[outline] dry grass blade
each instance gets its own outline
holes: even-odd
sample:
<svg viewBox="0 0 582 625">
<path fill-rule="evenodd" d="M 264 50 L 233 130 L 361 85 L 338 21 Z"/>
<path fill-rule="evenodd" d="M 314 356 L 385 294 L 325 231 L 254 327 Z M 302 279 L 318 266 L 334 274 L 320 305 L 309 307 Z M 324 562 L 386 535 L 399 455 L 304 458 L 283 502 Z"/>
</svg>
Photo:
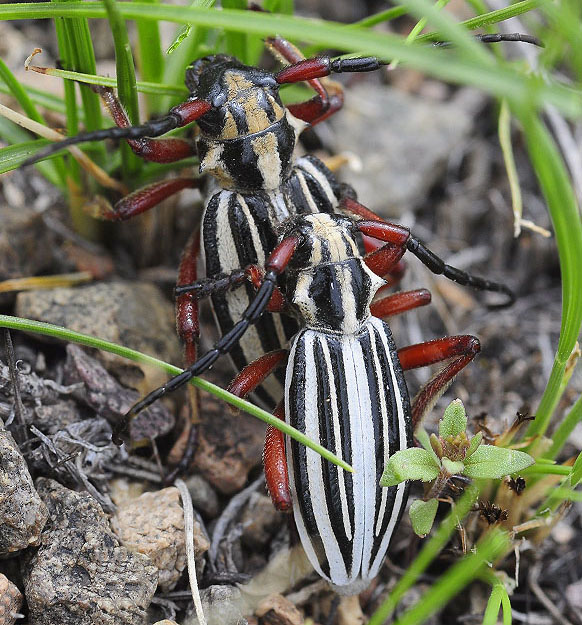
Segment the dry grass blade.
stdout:
<svg viewBox="0 0 582 625">
<path fill-rule="evenodd" d="M 102 186 L 116 190 L 122 194 L 126 194 L 127 190 L 125 186 L 112 178 L 101 168 L 97 165 L 83 152 L 75 146 L 69 146 L 69 150 L 73 156 L 85 170 L 93 176 Z M 54 141 L 61 141 L 66 138 L 56 131 L 49 128 L 1 104 L 0 105 L 0 114 L 16 124 L 44 138 Z"/>
<path fill-rule="evenodd" d="M 184 522 L 186 541 L 187 562 L 189 579 L 192 596 L 197 617 L 200 625 L 206 625 L 206 621 L 204 615 L 200 596 L 196 577 L 194 543 L 194 517 L 192 501 L 190 494 L 186 485 L 181 479 L 177 479 L 174 483 L 179 490 L 182 501 L 184 513 Z"/>
</svg>

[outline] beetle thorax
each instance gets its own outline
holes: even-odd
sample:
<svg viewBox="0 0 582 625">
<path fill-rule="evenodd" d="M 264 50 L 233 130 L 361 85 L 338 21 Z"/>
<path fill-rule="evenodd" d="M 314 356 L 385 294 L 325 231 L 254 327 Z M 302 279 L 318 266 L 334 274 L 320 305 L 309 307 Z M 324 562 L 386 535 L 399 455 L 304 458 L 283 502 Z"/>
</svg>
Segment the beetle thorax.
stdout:
<svg viewBox="0 0 582 625">
<path fill-rule="evenodd" d="M 279 97 L 277 83 L 272 75 L 256 68 L 247 67 L 232 59 L 222 60 L 217 67 L 202 68 L 196 83 L 196 95 L 210 102 L 213 108 L 197 121 L 201 132 L 197 140 L 200 162 L 200 172 L 213 175 L 223 188 L 244 191 L 271 190 L 278 188 L 290 174 L 294 149 L 298 133 L 302 128 L 284 107 Z"/>
<path fill-rule="evenodd" d="M 343 218 L 325 214 L 316 214 L 302 217 L 299 229 L 306 239 L 296 254 L 297 259 L 289 271 L 287 297 L 301 316 L 306 327 L 326 330 L 346 334 L 356 334 L 370 315 L 369 306 L 377 290 L 385 282 L 370 270 L 362 259 L 350 229 L 346 225 Z"/>
</svg>

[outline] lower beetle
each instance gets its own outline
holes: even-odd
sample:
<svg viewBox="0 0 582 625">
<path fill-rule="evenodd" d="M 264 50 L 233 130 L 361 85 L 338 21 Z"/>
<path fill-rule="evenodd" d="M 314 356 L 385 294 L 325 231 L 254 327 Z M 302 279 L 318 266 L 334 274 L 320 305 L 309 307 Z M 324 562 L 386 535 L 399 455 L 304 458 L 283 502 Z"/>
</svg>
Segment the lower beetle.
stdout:
<svg viewBox="0 0 582 625">
<path fill-rule="evenodd" d="M 292 508 L 303 546 L 315 569 L 342 594 L 356 594 L 365 588 L 378 572 L 406 504 L 408 490 L 405 484 L 386 489 L 379 486 L 380 477 L 389 456 L 411 445 L 413 428 L 458 372 L 470 362 L 480 349 L 479 341 L 470 335 L 450 337 L 396 349 L 389 326 L 375 315 L 389 316 L 429 302 L 431 296 L 425 289 L 394 294 L 371 302 L 384 281 L 378 276 L 390 273 L 407 248 L 432 269 L 468 284 L 482 281 L 446 265 L 402 227 L 376 220 L 353 220 L 344 216 L 318 213 L 290 218 L 280 228 L 280 242 L 269 257 L 256 295 L 235 326 L 193 365 L 133 406 L 117 431 L 117 437 L 135 415 L 158 399 L 210 368 L 268 308 L 294 315 L 301 327 L 287 349 L 269 353 L 247 366 L 231 384 L 230 390 L 241 397 L 250 393 L 286 359 L 285 396 L 275 414 L 352 465 L 355 473 L 350 475 L 291 439 L 286 445 L 283 435 L 273 427 L 268 429 L 264 453 L 266 481 L 274 504 L 280 511 Z M 402 371 L 445 361 L 449 363 L 428 382 L 411 403 Z M 385 245 L 362 257 L 360 235 L 373 237 Z M 183 292 L 208 288 L 208 281 L 182 286 Z M 216 288 L 232 288 L 232 280 L 217 281 Z M 243 274 L 262 273 L 259 267 L 249 267 Z M 284 271 L 284 294 L 277 287 Z M 355 202 L 351 209 L 366 210 Z"/>
</svg>

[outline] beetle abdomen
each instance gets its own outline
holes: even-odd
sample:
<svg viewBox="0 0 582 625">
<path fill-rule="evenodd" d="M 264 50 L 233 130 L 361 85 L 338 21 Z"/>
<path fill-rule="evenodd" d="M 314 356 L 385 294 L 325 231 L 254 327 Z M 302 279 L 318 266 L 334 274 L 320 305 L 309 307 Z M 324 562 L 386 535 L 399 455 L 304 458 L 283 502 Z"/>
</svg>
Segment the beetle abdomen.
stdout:
<svg viewBox="0 0 582 625">
<path fill-rule="evenodd" d="M 310 560 L 318 572 L 344 594 L 357 594 L 377 575 L 406 502 L 408 489 L 405 484 L 390 488 L 380 488 L 379 480 L 390 455 L 411 445 L 412 439 L 409 398 L 389 327 L 379 319 L 370 318 L 357 334 L 346 335 L 310 330 L 301 331 L 293 341 L 287 368 L 285 410 L 288 422 L 352 465 L 355 473 L 349 474 L 293 440 L 286 445 L 295 519 L 301 539 Z"/>
</svg>

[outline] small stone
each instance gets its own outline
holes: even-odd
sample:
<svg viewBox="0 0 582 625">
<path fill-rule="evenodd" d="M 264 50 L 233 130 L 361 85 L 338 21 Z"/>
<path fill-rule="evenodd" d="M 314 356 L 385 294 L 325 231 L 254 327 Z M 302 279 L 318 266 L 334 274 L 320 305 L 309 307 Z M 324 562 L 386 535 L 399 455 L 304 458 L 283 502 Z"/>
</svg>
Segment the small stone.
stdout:
<svg viewBox="0 0 582 625">
<path fill-rule="evenodd" d="M 113 425 L 117 424 L 130 408 L 135 403 L 140 399 L 140 394 L 119 384 L 98 361 L 76 345 L 70 343 L 67 347 L 67 360 L 65 370 L 66 379 L 69 384 L 82 383 L 83 389 L 74 395 L 89 406 Z M 132 422 L 130 426 L 130 437 L 132 441 L 151 440 L 170 432 L 175 422 L 173 415 L 162 402 L 157 402 L 139 414 Z"/>
<path fill-rule="evenodd" d="M 582 610 L 582 579 L 567 586 L 565 592 L 566 598 L 568 602 L 574 610 L 578 611 Z"/>
<path fill-rule="evenodd" d="M 239 588 L 227 585 L 214 585 L 200 591 L 203 612 L 208 625 L 246 625 L 247 622 L 244 616 L 246 605 Z M 183 625 L 200 625 L 197 617 L 193 610 L 185 619 Z"/>
<path fill-rule="evenodd" d="M 112 527 L 124 546 L 133 552 L 143 553 L 148 556 L 159 571 L 159 588 L 164 592 L 172 590 L 180 578 L 186 564 L 186 553 L 183 510 L 180 504 L 180 493 L 174 486 L 155 492 L 146 492 L 136 499 L 125 503 L 120 506 L 116 515 L 111 521 Z M 209 543 L 199 524 L 195 519 L 194 524 L 194 544 L 196 556 L 200 556 L 210 547 Z"/>
<path fill-rule="evenodd" d="M 260 625 L 302 625 L 304 621 L 300 611 L 296 608 L 294 604 L 280 594 L 272 594 L 262 601 L 257 608 L 255 613 L 259 618 Z"/>
<path fill-rule="evenodd" d="M 48 516 L 47 508 L 36 491 L 26 463 L 12 435 L 5 429 L 2 420 L 0 421 L 0 557 L 9 554 L 39 543 L 40 535 Z"/>
<path fill-rule="evenodd" d="M 381 85 L 362 83 L 355 89 L 351 90 L 341 114 L 329 123 L 333 125 L 341 124 L 341 130 L 335 134 L 335 153 L 346 151 L 357 154 L 361 161 L 361 171 L 351 171 L 347 168 L 342 169 L 340 177 L 357 191 L 359 201 L 381 215 L 398 216 L 413 208 L 426 198 L 427 192 L 443 173 L 451 152 L 465 140 L 472 126 L 472 116 L 459 104 L 415 97 Z"/>
<path fill-rule="evenodd" d="M 215 489 L 224 494 L 231 494 L 240 491 L 247 481 L 249 471 L 261 463 L 265 428 L 261 421 L 243 413 L 233 415 L 223 402 L 209 395 L 204 398 L 198 437 L 198 445 L 193 466 Z"/>
<path fill-rule="evenodd" d="M 155 622 L 154 625 L 178 625 L 175 621 L 167 619 L 165 619 L 163 620 Z"/>
<path fill-rule="evenodd" d="M 104 339 L 153 355 L 167 362 L 180 362 L 180 346 L 176 335 L 173 307 L 156 287 L 148 283 L 133 281 L 118 281 L 73 288 L 61 288 L 18 293 L 16 305 L 16 315 L 48 322 Z M 142 392 L 148 391 L 166 381 L 167 375 L 155 367 L 130 363 L 126 359 L 101 351 L 99 357 L 109 369 L 115 372 L 123 383 Z"/>
<path fill-rule="evenodd" d="M 241 520 L 244 530 L 242 537 L 243 542 L 249 547 L 254 550 L 258 550 L 269 542 L 273 534 L 280 526 L 285 518 L 285 516 L 276 510 L 273 505 L 271 500 L 268 496 L 255 492 L 251 496 L 243 514 Z"/>
<path fill-rule="evenodd" d="M 13 625 L 16 621 L 16 616 L 18 613 L 22 604 L 22 595 L 16 586 L 6 577 L 0 572 L 0 625 Z"/>
<path fill-rule="evenodd" d="M 196 474 L 187 478 L 185 482 L 191 496 L 194 508 L 206 518 L 211 519 L 217 517 L 220 510 L 220 506 L 217 494 L 208 482 L 201 476 Z"/>
<path fill-rule="evenodd" d="M 69 490 L 53 480 L 41 478 L 37 481 L 38 492 L 48 506 L 50 517 L 42 536 L 40 548 L 25 561 L 23 574 L 26 600 L 30 609 L 30 625 L 143 625 L 149 605 L 156 589 L 158 573 L 147 556 L 132 553 L 122 546 L 109 527 L 107 518 L 98 504 L 90 495 Z"/>
</svg>

